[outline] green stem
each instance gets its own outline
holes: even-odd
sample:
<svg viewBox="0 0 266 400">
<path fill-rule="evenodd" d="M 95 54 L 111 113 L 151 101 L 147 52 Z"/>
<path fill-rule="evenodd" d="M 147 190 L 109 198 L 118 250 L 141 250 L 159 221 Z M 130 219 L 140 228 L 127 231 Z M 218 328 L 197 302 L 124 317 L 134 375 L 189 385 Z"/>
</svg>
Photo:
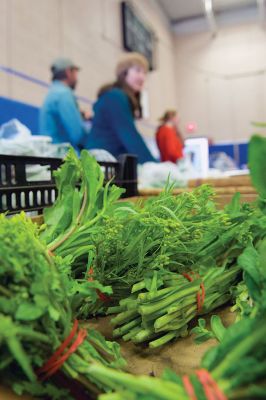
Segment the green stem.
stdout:
<svg viewBox="0 0 266 400">
<path fill-rule="evenodd" d="M 149 340 L 155 333 L 153 328 L 148 329 L 147 327 L 147 329 L 143 329 L 138 332 L 134 337 L 133 341 L 135 342 L 133 343 L 140 343 Z"/>
<path fill-rule="evenodd" d="M 168 333 L 153 341 L 149 343 L 149 347 L 152 348 L 156 348 L 161 346 L 167 343 L 177 336 L 179 332 L 179 330 L 175 331 L 173 331 Z"/>
<path fill-rule="evenodd" d="M 109 307 L 106 312 L 107 315 L 111 314 L 115 314 L 120 313 L 126 311 L 125 307 L 123 306 L 112 306 L 114 307 Z"/>
<path fill-rule="evenodd" d="M 68 232 L 59 240 L 54 243 L 48 245 L 48 249 L 53 252 L 55 250 L 59 247 L 75 232 L 79 225 L 80 220 L 85 210 L 87 201 L 87 187 L 85 187 L 84 192 L 83 200 L 81 208 L 76 220 L 76 222 Z"/>
<path fill-rule="evenodd" d="M 12 292 L 11 292 L 7 289 L 1 285 L 0 286 L 0 293 L 1 293 L 5 296 L 11 298 L 13 296 Z"/>
<path fill-rule="evenodd" d="M 21 327 L 18 333 L 19 335 L 28 339 L 36 340 L 41 342 L 49 344 L 51 343 L 51 339 L 47 336 L 44 334 L 37 332 L 30 330 L 32 329 Z"/>
<path fill-rule="evenodd" d="M 213 376 L 216 380 L 224 375 L 231 365 L 233 365 L 235 360 L 238 360 L 246 354 L 247 354 L 261 341 L 265 338 L 265 326 L 262 327 L 243 340 L 230 351 L 224 359 L 212 372 Z"/>
<path fill-rule="evenodd" d="M 113 336 L 114 338 L 119 337 L 124 335 L 128 332 L 133 328 L 141 324 L 141 317 L 137 318 L 124 325 L 123 326 L 118 328 L 113 331 Z"/>
<path fill-rule="evenodd" d="M 111 324 L 116 326 L 117 325 L 121 325 L 125 323 L 123 322 L 129 321 L 138 316 L 138 312 L 135 310 L 128 310 L 130 311 L 126 311 L 119 314 L 115 317 L 110 320 Z"/>
<path fill-rule="evenodd" d="M 139 291 L 143 289 L 145 289 L 146 285 L 144 281 L 140 281 L 142 282 L 139 282 L 133 285 L 131 291 L 131 293 L 134 293 Z"/>
<path fill-rule="evenodd" d="M 142 394 L 150 396 L 150 398 L 156 398 L 164 400 L 187 400 L 187 396 L 184 391 L 182 387 L 174 383 L 166 381 L 162 381 L 161 379 L 154 380 L 154 378 L 143 376 L 134 376 L 123 372 L 117 371 L 97 365 L 92 365 L 88 367 L 90 374 L 98 378 L 99 380 L 104 377 L 108 377 L 116 386 L 117 390 L 126 388 L 134 393 Z"/>
<path fill-rule="evenodd" d="M 143 315 L 145 315 L 153 313 L 157 311 L 159 311 L 163 308 L 168 306 L 174 302 L 184 298 L 185 297 L 197 292 L 199 289 L 199 284 L 192 284 L 187 287 L 187 288 L 177 292 L 172 295 L 170 295 L 166 298 L 153 304 L 151 304 L 143 305 L 139 306 L 139 312 Z"/>
</svg>

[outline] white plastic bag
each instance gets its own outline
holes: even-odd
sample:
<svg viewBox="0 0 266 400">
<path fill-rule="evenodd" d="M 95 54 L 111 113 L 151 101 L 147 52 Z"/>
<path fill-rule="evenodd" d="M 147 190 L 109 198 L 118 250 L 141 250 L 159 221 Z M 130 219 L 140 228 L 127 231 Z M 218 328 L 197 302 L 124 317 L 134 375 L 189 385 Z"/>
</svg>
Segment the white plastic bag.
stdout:
<svg viewBox="0 0 266 400">
<path fill-rule="evenodd" d="M 182 173 L 179 167 L 175 164 L 171 162 L 156 163 L 152 162 L 148 162 L 138 166 L 138 188 L 162 188 L 166 185 L 168 181 L 176 187 L 176 188 L 181 187 L 186 187 L 188 181 L 184 177 L 183 171 Z"/>
<path fill-rule="evenodd" d="M 103 149 L 92 149 L 88 150 L 91 155 L 93 155 L 98 162 L 117 162 L 117 160 L 112 154 L 107 151 Z"/>
<path fill-rule="evenodd" d="M 5 139 L 16 139 L 23 140 L 28 138 L 31 137 L 31 131 L 23 124 L 18 120 L 17 119 L 13 119 L 1 125 L 0 130 L 0 138 Z"/>
</svg>

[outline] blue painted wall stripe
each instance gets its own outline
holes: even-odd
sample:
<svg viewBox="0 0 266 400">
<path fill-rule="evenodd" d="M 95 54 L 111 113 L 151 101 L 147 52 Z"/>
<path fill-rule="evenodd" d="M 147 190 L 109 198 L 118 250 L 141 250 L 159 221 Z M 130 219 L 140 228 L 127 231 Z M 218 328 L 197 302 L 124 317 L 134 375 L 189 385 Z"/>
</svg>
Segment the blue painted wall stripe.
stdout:
<svg viewBox="0 0 266 400">
<path fill-rule="evenodd" d="M 37 85 L 41 86 L 45 88 L 49 88 L 51 84 L 37 78 L 31 76 L 15 69 L 1 65 L 0 66 L 0 71 L 1 71 L 10 75 L 12 75 L 30 82 Z M 94 101 L 86 97 L 82 96 L 76 96 L 77 99 L 82 102 L 88 104 L 93 105 Z M 150 129 L 156 129 L 155 125 L 147 121 L 140 121 L 140 123 Z"/>
</svg>

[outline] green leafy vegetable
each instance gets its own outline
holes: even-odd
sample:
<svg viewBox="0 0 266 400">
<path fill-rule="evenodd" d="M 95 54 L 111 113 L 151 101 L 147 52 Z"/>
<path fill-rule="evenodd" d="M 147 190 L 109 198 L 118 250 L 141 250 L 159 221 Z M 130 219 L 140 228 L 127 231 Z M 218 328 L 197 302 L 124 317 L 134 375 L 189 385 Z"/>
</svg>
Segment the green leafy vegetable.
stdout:
<svg viewBox="0 0 266 400">
<path fill-rule="evenodd" d="M 254 135 L 251 139 L 249 143 L 248 156 L 248 162 L 250 170 L 251 179 L 259 194 L 262 199 L 266 201 L 266 173 L 265 175 L 266 167 L 266 139 L 258 135 Z"/>
<path fill-rule="evenodd" d="M 0 315 L 0 344 L 1 360 L 0 364 L 1 378 L 18 392 L 27 391 L 35 395 L 48 395 L 55 399 L 66 398 L 65 390 L 61 391 L 56 389 L 51 382 L 41 384 L 37 379 L 36 370 L 42 366 L 68 336 L 72 328 L 74 320 L 72 302 L 77 301 L 77 292 L 85 298 L 89 296 L 90 290 L 77 282 L 75 289 L 67 274 L 62 274 L 63 270 L 68 270 L 63 261 L 57 257 L 51 257 L 43 243 L 39 240 L 37 227 L 22 214 L 9 218 L 0 214 L 0 290 L 1 296 Z M 63 363 L 61 370 L 70 378 L 80 381 L 94 393 L 99 391 L 98 386 L 103 390 L 108 390 L 109 386 L 103 384 L 90 375 L 86 368 L 91 363 L 99 363 L 106 366 L 118 368 L 124 366 L 124 361 L 120 354 L 118 344 L 108 342 L 97 332 L 89 328 L 86 338 L 76 351 Z M 100 284 L 87 282 L 87 286 L 93 285 L 104 290 Z M 72 292 L 67 291 L 71 286 Z"/>
</svg>

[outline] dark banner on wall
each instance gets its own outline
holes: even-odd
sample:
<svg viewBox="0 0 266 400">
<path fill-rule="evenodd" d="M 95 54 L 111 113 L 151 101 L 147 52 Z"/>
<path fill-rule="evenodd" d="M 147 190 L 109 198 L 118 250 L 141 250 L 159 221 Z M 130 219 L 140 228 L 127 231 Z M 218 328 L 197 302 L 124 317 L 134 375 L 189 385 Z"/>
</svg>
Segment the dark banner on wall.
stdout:
<svg viewBox="0 0 266 400">
<path fill-rule="evenodd" d="M 123 42 L 124 50 L 138 52 L 144 55 L 148 59 L 150 70 L 155 70 L 155 50 L 156 40 L 155 35 L 151 28 L 146 25 L 137 14 L 135 10 L 131 4 L 125 1 L 121 2 L 122 18 Z"/>
</svg>

